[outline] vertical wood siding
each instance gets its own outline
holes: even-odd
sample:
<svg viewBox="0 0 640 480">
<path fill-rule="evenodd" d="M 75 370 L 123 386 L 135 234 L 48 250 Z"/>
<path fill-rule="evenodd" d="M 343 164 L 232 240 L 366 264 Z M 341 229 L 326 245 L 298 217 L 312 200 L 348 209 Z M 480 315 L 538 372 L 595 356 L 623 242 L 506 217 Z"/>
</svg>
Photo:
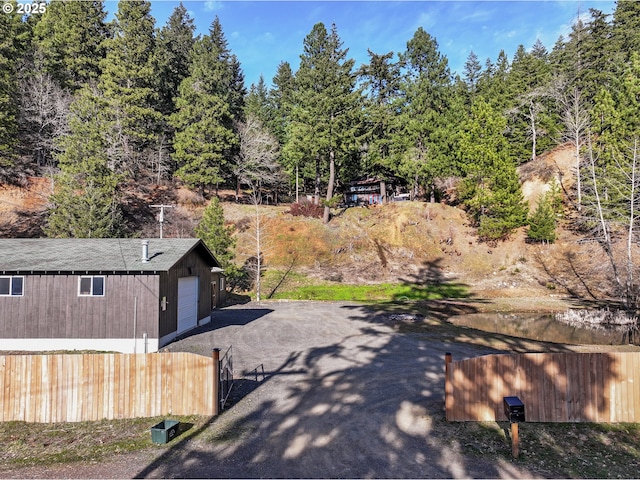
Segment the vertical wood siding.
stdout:
<svg viewBox="0 0 640 480">
<path fill-rule="evenodd" d="M 198 320 L 202 319 L 210 315 L 213 308 L 211 304 L 210 281 L 211 283 L 211 265 L 203 261 L 202 257 L 196 249 L 187 254 L 181 260 L 166 273 L 162 273 L 160 279 L 160 294 L 159 299 L 166 295 L 168 305 L 166 311 L 160 313 L 159 338 L 163 337 L 177 331 L 178 285 L 178 279 L 184 277 L 199 276 Z"/>
<path fill-rule="evenodd" d="M 526 422 L 640 422 L 640 353 L 556 353 L 509 355 L 490 355 L 449 363 L 445 387 L 446 418 L 451 421 L 497 421 L 506 420 L 503 408 L 503 396 L 517 396 L 524 402 Z"/>
<path fill-rule="evenodd" d="M 145 332 L 151 337 L 158 337 L 159 296 L 159 275 L 105 275 L 105 296 L 101 297 L 78 296 L 78 275 L 25 275 L 24 293 L 23 297 L 0 297 L 0 337 L 5 338 L 133 338 L 134 308 L 137 303 L 136 326 L 138 338 Z"/>
<path fill-rule="evenodd" d="M 137 354 L 31 355 L 10 355 L 0 356 L 0 421 L 55 422 L 71 422 L 170 415 L 212 415 L 217 402 L 218 386 L 214 384 L 214 358 L 181 352 L 169 353 Z"/>
</svg>

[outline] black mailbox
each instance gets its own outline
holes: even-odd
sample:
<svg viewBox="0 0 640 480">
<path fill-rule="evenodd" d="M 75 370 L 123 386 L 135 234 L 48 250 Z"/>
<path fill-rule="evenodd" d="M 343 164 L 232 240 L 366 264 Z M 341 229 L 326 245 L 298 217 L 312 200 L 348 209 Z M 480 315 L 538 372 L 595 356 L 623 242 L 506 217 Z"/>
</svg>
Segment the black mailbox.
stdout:
<svg viewBox="0 0 640 480">
<path fill-rule="evenodd" d="M 516 423 L 525 422 L 525 407 L 522 401 L 516 396 L 509 396 L 507 397 L 503 397 L 504 407 L 504 411 L 507 418 L 511 423 Z"/>
</svg>

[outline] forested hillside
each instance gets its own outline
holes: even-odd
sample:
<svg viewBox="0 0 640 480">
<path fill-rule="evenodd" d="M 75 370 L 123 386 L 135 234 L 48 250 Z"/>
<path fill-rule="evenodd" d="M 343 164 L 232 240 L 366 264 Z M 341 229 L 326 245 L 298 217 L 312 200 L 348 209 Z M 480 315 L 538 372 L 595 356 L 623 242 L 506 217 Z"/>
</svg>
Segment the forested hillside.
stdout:
<svg viewBox="0 0 640 480">
<path fill-rule="evenodd" d="M 635 244 L 638 144 L 640 136 L 640 1 L 619 1 L 611 17 L 593 8 L 575 22 L 568 37 L 558 39 L 555 45 L 520 45 L 512 59 L 502 51 L 484 62 L 471 52 L 461 75 L 453 75 L 433 36 L 420 26 L 401 52 L 369 52 L 369 64 L 356 66 L 334 25 L 315 24 L 300 46 L 300 64 L 281 63 L 273 80 L 245 86 L 241 64 L 229 47 L 220 21 L 215 17 L 207 34 L 196 36 L 194 24 L 183 4 L 177 7 L 165 25 L 157 26 L 147 0 L 120 1 L 114 20 L 107 22 L 102 0 L 48 2 L 46 11 L 24 16 L 8 8 L 0 17 L 0 176 L 3 183 L 24 184 L 28 176 L 53 178 L 40 234 L 55 237 L 98 237 L 139 235 L 141 214 L 149 214 L 148 198 L 161 203 L 174 199 L 178 187 L 207 203 L 223 188 L 251 192 L 253 201 L 305 193 L 320 199 L 326 224 L 345 184 L 362 176 L 399 179 L 413 198 L 454 204 L 464 209 L 480 240 L 494 242 L 527 225 L 530 242 L 554 242 L 557 219 L 564 215 L 587 240 L 600 244 L 626 297 L 635 296 L 633 251 Z M 524 200 L 516 168 L 560 144 L 570 145 L 575 159 L 569 191 L 560 191 L 565 182 L 550 181 L 532 212 Z M 620 238 L 627 252 L 623 263 L 614 260 Z"/>
</svg>

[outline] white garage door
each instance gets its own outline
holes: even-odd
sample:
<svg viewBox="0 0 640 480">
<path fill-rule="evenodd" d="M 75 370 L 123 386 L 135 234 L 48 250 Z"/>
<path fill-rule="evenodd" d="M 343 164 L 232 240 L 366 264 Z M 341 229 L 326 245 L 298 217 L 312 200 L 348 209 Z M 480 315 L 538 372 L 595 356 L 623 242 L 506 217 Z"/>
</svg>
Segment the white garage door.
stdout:
<svg viewBox="0 0 640 480">
<path fill-rule="evenodd" d="M 198 277 L 184 277 L 178 279 L 178 308 L 177 333 L 179 334 L 197 326 L 198 314 Z"/>
</svg>

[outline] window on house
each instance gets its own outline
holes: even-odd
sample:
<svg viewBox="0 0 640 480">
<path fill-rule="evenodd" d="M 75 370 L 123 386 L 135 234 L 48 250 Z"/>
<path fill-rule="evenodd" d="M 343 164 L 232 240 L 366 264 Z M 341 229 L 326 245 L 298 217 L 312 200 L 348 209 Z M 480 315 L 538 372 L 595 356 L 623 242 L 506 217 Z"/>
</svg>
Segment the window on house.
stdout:
<svg viewBox="0 0 640 480">
<path fill-rule="evenodd" d="M 0 278 L 0 296 L 23 296 L 24 276 L 4 276 Z"/>
<path fill-rule="evenodd" d="M 105 276 L 81 276 L 79 279 L 79 296 L 104 296 L 104 290 Z"/>
<path fill-rule="evenodd" d="M 225 287 L 224 286 L 224 282 L 225 278 L 223 277 L 221 277 L 220 280 L 220 291 L 224 291 Z"/>
</svg>

